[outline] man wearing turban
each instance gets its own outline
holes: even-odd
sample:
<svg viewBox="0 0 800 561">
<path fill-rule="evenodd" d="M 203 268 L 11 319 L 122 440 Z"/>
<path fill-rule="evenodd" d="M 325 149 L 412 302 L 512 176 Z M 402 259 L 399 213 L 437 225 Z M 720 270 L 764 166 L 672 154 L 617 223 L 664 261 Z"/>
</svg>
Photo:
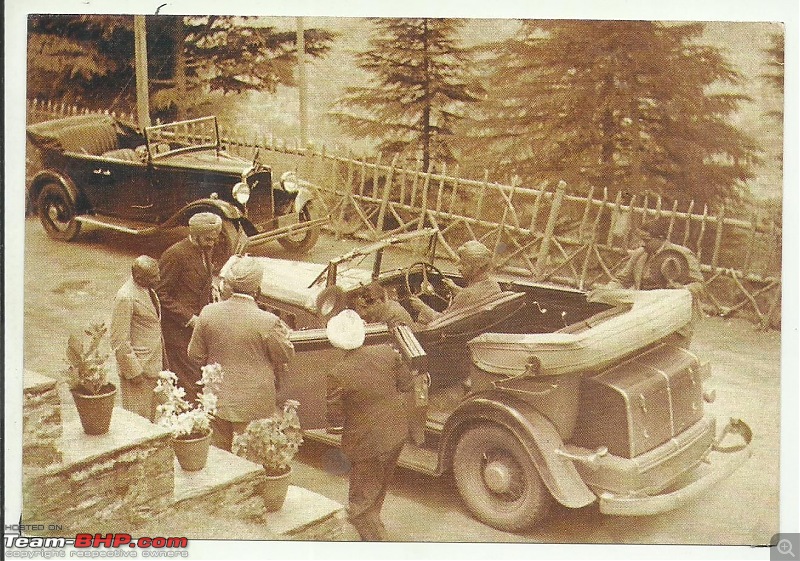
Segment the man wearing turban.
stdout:
<svg viewBox="0 0 800 561">
<path fill-rule="evenodd" d="M 285 323 L 272 313 L 260 309 L 255 300 L 259 292 L 264 270 L 255 258 L 244 255 L 231 265 L 223 281 L 232 294 L 228 299 L 205 306 L 199 314 L 188 347 L 188 355 L 193 362 L 202 365 L 216 363 L 221 365 L 223 372 L 222 379 L 215 391 L 218 399 L 216 417 L 212 422 L 213 434 L 211 443 L 220 448 L 230 451 L 233 436 L 244 431 L 250 421 L 271 416 L 275 412 L 277 391 L 287 364 L 294 356 L 294 347 L 288 338 L 289 330 Z"/>
<path fill-rule="evenodd" d="M 461 274 L 466 283 L 465 287 L 459 287 L 449 279 L 444 280 L 454 294 L 452 302 L 444 312 L 436 312 L 415 296 L 410 299 L 412 308 L 418 312 L 417 322 L 421 324 L 428 324 L 470 307 L 477 303 L 500 293 L 501 289 L 498 283 L 490 277 L 492 262 L 492 252 L 482 243 L 474 240 L 470 240 L 461 245 L 456 252 L 459 258 L 458 267 Z"/>
<path fill-rule="evenodd" d="M 162 326 L 165 350 L 170 368 L 177 376 L 180 384 L 186 391 L 186 398 L 192 403 L 196 398 L 198 389 L 197 382 L 200 378 L 200 365 L 188 358 L 187 349 L 197 317 L 204 306 L 212 301 L 212 277 L 215 272 L 212 253 L 222 229 L 222 220 L 218 215 L 208 212 L 199 212 L 189 219 L 189 236 L 166 249 L 159 260 L 161 280 L 156 289 L 162 305 Z"/>
<path fill-rule="evenodd" d="M 362 346 L 365 339 L 365 323 L 354 310 L 346 309 L 328 321 L 326 334 L 332 346 L 343 351 L 327 374 L 327 416 L 330 427 L 342 426 L 341 449 L 350 462 L 348 518 L 364 541 L 384 541 L 388 539 L 387 531 L 380 517 L 380 512 L 407 434 L 406 393 L 412 389 L 412 377 L 397 351 L 385 344 Z"/>
</svg>

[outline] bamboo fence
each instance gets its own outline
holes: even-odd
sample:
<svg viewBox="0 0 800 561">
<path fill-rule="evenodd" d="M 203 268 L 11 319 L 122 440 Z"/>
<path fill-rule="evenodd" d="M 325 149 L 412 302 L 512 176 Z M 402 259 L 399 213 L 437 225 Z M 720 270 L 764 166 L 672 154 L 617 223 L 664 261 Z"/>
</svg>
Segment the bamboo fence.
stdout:
<svg viewBox="0 0 800 561">
<path fill-rule="evenodd" d="M 779 324 L 781 292 L 781 231 L 774 221 L 754 211 L 748 219 L 730 216 L 728 203 L 713 210 L 704 204 L 702 209 L 692 201 L 682 209 L 676 201 L 667 204 L 660 196 L 634 196 L 624 201 L 621 193 L 611 196 L 608 189 L 591 187 L 586 194 L 571 193 L 565 183 L 522 186 L 513 181 L 507 184 L 491 181 L 488 172 L 480 179 L 460 177 L 458 166 L 435 165 L 426 170 L 379 154 L 373 157 L 329 153 L 326 149 L 302 148 L 298 141 L 286 142 L 273 137 L 246 139 L 226 136 L 222 130 L 224 144 L 230 152 L 249 159 L 258 148 L 262 160 L 277 169 L 294 169 L 305 183 L 317 190 L 320 210 L 330 215 L 330 228 L 337 237 L 354 236 L 372 239 L 392 233 L 432 226 L 439 229 L 439 243 L 446 257 L 456 259 L 455 248 L 468 239 L 480 240 L 493 251 L 496 270 L 587 290 L 598 284 L 611 280 L 624 262 L 635 241 L 635 227 L 646 219 L 660 217 L 669 223 L 668 240 L 692 249 L 700 260 L 705 279 L 704 302 L 709 312 L 725 316 L 737 312 L 746 314 L 762 329 Z M 91 111 L 68 106 L 33 101 L 28 104 L 28 122 L 78 114 L 87 114 Z M 35 168 L 35 155 L 27 157 L 29 168 Z M 135 122 L 131 115 L 117 116 Z"/>
</svg>

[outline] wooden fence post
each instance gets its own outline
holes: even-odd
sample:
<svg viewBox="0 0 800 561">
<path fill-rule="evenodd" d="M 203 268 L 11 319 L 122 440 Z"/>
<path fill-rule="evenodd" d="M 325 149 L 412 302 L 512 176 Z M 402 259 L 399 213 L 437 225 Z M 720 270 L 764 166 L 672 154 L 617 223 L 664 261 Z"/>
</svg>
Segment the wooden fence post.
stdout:
<svg viewBox="0 0 800 561">
<path fill-rule="evenodd" d="M 558 185 L 552 202 L 547 224 L 537 257 L 535 265 L 535 276 L 541 276 L 545 266 L 549 250 L 550 244 L 558 217 L 559 210 L 566 190 L 566 184 L 562 179 Z"/>
<path fill-rule="evenodd" d="M 725 208 L 724 202 L 720 207 L 720 211 L 717 217 L 717 224 L 714 248 L 712 256 L 711 265 L 712 271 L 716 273 L 719 259 L 719 254 L 721 246 L 723 226 L 724 226 Z"/>
<path fill-rule="evenodd" d="M 393 158 L 388 172 L 386 176 L 384 188 L 381 197 L 380 207 L 377 222 L 376 237 L 380 236 L 383 229 L 386 211 L 389 202 L 394 172 L 398 157 L 396 153 Z"/>
</svg>

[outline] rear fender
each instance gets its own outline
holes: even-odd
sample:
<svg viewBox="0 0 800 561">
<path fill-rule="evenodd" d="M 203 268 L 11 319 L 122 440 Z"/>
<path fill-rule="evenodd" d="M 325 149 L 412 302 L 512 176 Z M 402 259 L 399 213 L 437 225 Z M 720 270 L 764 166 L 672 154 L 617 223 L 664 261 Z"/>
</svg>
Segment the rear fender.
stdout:
<svg viewBox="0 0 800 561">
<path fill-rule="evenodd" d="M 495 391 L 488 391 L 476 395 L 461 404 L 445 423 L 440 450 L 439 465 L 441 471 L 451 469 L 456 443 L 465 430 L 482 422 L 492 422 L 502 426 L 514 434 L 527 451 L 533 463 L 551 494 L 559 503 L 570 508 L 579 508 L 594 503 L 596 497 L 581 478 L 572 461 L 555 453 L 564 444 L 552 423 L 528 404 L 523 401 Z"/>
<path fill-rule="evenodd" d="M 297 195 L 294 201 L 294 210 L 296 213 L 300 213 L 305 205 L 310 201 L 316 198 L 314 193 L 310 190 L 304 187 L 300 187 L 297 193 Z"/>
<path fill-rule="evenodd" d="M 88 204 L 78 189 L 69 177 L 55 170 L 47 169 L 36 174 L 31 182 L 29 189 L 29 199 L 35 204 L 44 186 L 50 183 L 56 183 L 62 186 L 67 193 L 76 209 L 79 212 L 87 210 Z"/>
<path fill-rule="evenodd" d="M 221 199 L 203 198 L 192 202 L 182 208 L 160 226 L 165 229 L 185 225 L 188 223 L 188 219 L 193 215 L 199 212 L 210 212 L 219 215 L 220 217 L 237 223 L 245 220 L 241 212 L 237 207 L 230 203 Z"/>
</svg>

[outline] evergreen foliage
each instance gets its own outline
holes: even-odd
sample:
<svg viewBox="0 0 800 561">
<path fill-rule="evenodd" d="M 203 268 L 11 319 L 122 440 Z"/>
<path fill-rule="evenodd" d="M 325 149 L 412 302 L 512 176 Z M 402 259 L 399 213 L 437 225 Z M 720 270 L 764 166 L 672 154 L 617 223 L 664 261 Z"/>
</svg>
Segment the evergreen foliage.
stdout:
<svg viewBox="0 0 800 561">
<path fill-rule="evenodd" d="M 278 84 L 294 85 L 293 72 L 297 61 L 296 33 L 260 25 L 258 18 L 223 16 L 147 16 L 148 61 L 153 105 L 161 106 L 196 103 L 211 91 L 236 92 L 251 90 L 274 92 Z M 87 15 L 31 15 L 28 24 L 28 72 L 29 96 L 83 104 L 90 107 L 131 110 L 135 105 L 134 43 L 133 18 L 129 16 Z M 321 29 L 307 29 L 305 33 L 306 53 L 313 57 L 323 56 L 329 49 L 334 35 Z M 174 77 L 179 72 L 186 78 L 186 88 L 182 95 L 176 92 Z M 182 52 L 176 52 L 175 44 L 184 44 Z"/>
<path fill-rule="evenodd" d="M 696 43 L 704 24 L 674 24 L 638 21 L 525 21 L 518 36 L 495 46 L 489 62 L 493 69 L 487 101 L 469 124 L 472 141 L 468 146 L 470 157 L 496 174 L 515 175 L 528 182 L 564 180 L 573 187 L 593 185 L 631 194 L 649 192 L 677 199 L 713 202 L 740 193 L 744 181 L 752 177 L 758 149 L 754 141 L 730 123 L 729 117 L 746 98 L 734 90 L 741 77 L 717 48 Z"/>
<path fill-rule="evenodd" d="M 465 22 L 459 19 L 405 18 L 377 18 L 370 42 L 370 49 L 357 55 L 357 65 L 372 75 L 368 85 L 348 88 L 346 93 L 335 105 L 331 113 L 353 137 L 378 139 L 382 151 L 413 158 L 419 156 L 424 170 L 432 160 L 453 161 L 455 157 L 451 142 L 454 124 L 461 118 L 464 105 L 479 100 L 484 91 L 470 75 L 470 59 L 467 50 L 459 47 L 459 33 Z"/>
</svg>

